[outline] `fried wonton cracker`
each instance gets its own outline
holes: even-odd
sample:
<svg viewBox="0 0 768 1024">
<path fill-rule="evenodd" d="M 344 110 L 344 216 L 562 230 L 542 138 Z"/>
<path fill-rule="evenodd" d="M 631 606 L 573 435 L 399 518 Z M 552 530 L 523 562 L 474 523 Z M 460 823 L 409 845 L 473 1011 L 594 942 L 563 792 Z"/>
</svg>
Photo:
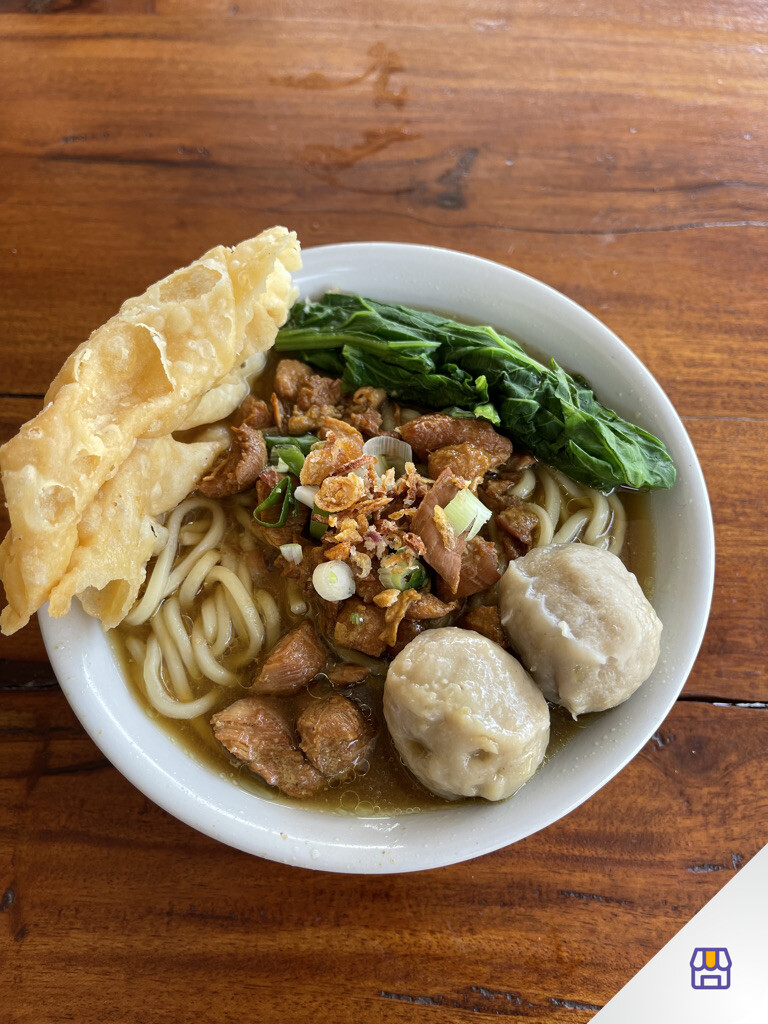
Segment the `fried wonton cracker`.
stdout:
<svg viewBox="0 0 768 1024">
<path fill-rule="evenodd" d="M 301 265 L 296 235 L 278 226 L 231 249 L 220 246 L 151 287 L 140 297 L 127 300 L 117 314 L 71 354 L 49 389 L 43 410 L 0 450 L 0 470 L 12 528 L 0 546 L 0 571 L 9 603 L 0 616 L 2 631 L 9 634 L 23 626 L 70 570 L 77 573 L 77 590 L 67 585 L 52 603 L 52 614 L 63 615 L 70 604 L 65 592 L 80 593 L 91 585 L 76 553 L 81 542 L 79 524 L 106 482 L 115 477 L 140 439 L 168 438 L 172 433 L 209 423 L 229 414 L 244 396 L 244 381 L 258 355 L 270 348 L 297 294 L 289 273 Z M 176 472 L 178 452 L 168 446 L 169 461 L 158 471 L 160 477 Z M 101 519 L 105 551 L 112 531 L 109 516 Z M 107 585 L 102 571 L 97 572 L 99 589 Z M 214 451 L 201 476 L 217 456 Z"/>
<path fill-rule="evenodd" d="M 184 443 L 169 436 L 138 440 L 131 453 L 112 478 L 104 484 L 81 518 L 77 528 L 78 542 L 65 575 L 52 589 L 49 600 L 49 613 L 55 617 L 66 614 L 73 596 L 78 595 L 85 610 L 110 628 L 118 624 L 132 607 L 146 573 L 146 564 L 154 552 L 159 530 L 155 517 L 172 510 L 190 493 L 216 457 L 228 447 L 231 435 L 225 427 L 210 428 L 206 440 Z"/>
</svg>

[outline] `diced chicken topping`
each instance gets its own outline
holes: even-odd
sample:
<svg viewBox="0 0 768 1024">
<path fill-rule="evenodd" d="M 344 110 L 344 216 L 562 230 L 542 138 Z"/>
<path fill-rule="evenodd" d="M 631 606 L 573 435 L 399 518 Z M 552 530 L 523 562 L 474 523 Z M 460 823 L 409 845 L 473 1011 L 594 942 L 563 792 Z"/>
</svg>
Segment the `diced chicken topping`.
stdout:
<svg viewBox="0 0 768 1024">
<path fill-rule="evenodd" d="M 456 592 L 462 567 L 462 556 L 465 546 L 465 541 L 463 537 L 446 536 L 446 531 L 439 528 L 439 524 L 435 520 L 435 508 L 443 509 L 464 486 L 464 482 L 454 477 L 450 469 L 444 469 L 421 503 L 411 521 L 411 530 L 422 539 L 425 549 L 424 558 L 447 583 L 452 592 Z M 446 539 L 453 540 L 451 545 L 446 545 Z"/>
<path fill-rule="evenodd" d="M 379 433 L 382 423 L 382 417 L 379 410 L 386 399 L 386 392 L 382 389 L 371 387 L 361 387 L 356 390 L 353 395 L 346 411 L 346 419 L 366 437 L 372 437 Z"/>
<path fill-rule="evenodd" d="M 436 595 L 429 593 L 420 593 L 417 600 L 410 604 L 406 612 L 406 618 L 413 620 L 431 620 L 438 619 L 450 614 L 458 609 L 459 605 L 458 600 L 447 603 L 440 600 Z"/>
<path fill-rule="evenodd" d="M 513 545 L 513 557 L 519 557 L 526 554 L 534 545 L 534 531 L 538 526 L 539 520 L 535 513 L 526 510 L 522 502 L 518 498 L 514 503 L 496 515 L 496 522 L 507 534 Z"/>
<path fill-rule="evenodd" d="M 295 404 L 300 411 L 307 412 L 311 407 L 324 406 L 330 406 L 337 407 L 341 401 L 342 389 L 342 380 L 312 374 L 304 383 L 299 391 Z"/>
<path fill-rule="evenodd" d="M 199 486 L 200 491 L 210 498 L 219 498 L 239 493 L 253 486 L 267 464 L 268 456 L 263 434 L 244 423 L 238 427 L 232 427 L 233 439 L 229 449 L 224 453 L 208 475 L 201 480 Z"/>
<path fill-rule="evenodd" d="M 513 446 L 509 439 L 495 431 L 491 425 L 481 420 L 457 418 L 441 413 L 421 416 L 401 426 L 400 433 L 402 437 L 413 449 L 420 460 L 425 461 L 429 454 L 445 447 L 471 443 L 485 452 L 495 460 L 497 465 L 505 461 L 511 455 Z"/>
<path fill-rule="evenodd" d="M 236 760 L 245 764 L 269 784 L 278 788 L 289 797 L 307 798 L 327 787 L 327 780 L 306 758 L 296 743 L 291 720 L 283 704 L 276 698 L 257 696 L 240 699 L 211 718 L 214 736 Z"/>
<path fill-rule="evenodd" d="M 281 359 L 277 366 L 274 381 L 274 390 L 279 397 L 293 403 L 297 401 L 301 389 L 313 375 L 312 369 L 307 365 L 299 361 L 291 359 Z"/>
<path fill-rule="evenodd" d="M 456 625 L 462 628 L 472 630 L 479 633 L 505 649 L 509 647 L 508 641 L 502 625 L 498 606 L 482 606 L 469 610 L 457 621 Z"/>
<path fill-rule="evenodd" d="M 335 666 L 326 672 L 327 677 L 334 686 L 342 687 L 363 681 L 370 673 L 366 667 L 354 664 L 340 663 Z"/>
<path fill-rule="evenodd" d="M 264 400 L 258 399 L 249 394 L 240 405 L 235 417 L 234 426 L 246 425 L 258 431 L 274 425 L 273 412 Z"/>
<path fill-rule="evenodd" d="M 437 478 L 444 469 L 450 469 L 453 474 L 466 480 L 473 484 L 475 490 L 477 483 L 495 463 L 492 456 L 477 445 L 470 442 L 465 442 L 460 444 L 443 447 L 430 454 L 428 458 L 428 469 L 431 477 Z"/>
<path fill-rule="evenodd" d="M 468 543 L 462 559 L 462 565 L 459 584 L 456 593 L 457 598 L 464 598 L 486 590 L 495 585 L 501 577 L 502 572 L 499 567 L 497 550 L 493 543 L 476 536 Z"/>
<path fill-rule="evenodd" d="M 297 720 L 297 729 L 300 739 L 300 746 L 307 758 L 322 775 L 328 778 L 343 776 L 362 764 L 370 753 L 376 736 L 375 724 L 365 717 L 357 704 L 339 694 L 332 694 L 327 697 L 309 700 Z"/>
<path fill-rule="evenodd" d="M 304 687 L 320 672 L 325 668 L 328 652 L 318 637 L 312 625 L 306 621 L 287 634 L 273 647 L 252 685 L 253 691 L 261 694 L 278 695 L 292 694 Z"/>
<path fill-rule="evenodd" d="M 386 626 L 385 617 L 385 610 L 374 604 L 367 604 L 355 597 L 344 602 L 334 628 L 334 640 L 338 645 L 375 657 L 380 657 L 387 646 L 381 636 Z"/>
</svg>

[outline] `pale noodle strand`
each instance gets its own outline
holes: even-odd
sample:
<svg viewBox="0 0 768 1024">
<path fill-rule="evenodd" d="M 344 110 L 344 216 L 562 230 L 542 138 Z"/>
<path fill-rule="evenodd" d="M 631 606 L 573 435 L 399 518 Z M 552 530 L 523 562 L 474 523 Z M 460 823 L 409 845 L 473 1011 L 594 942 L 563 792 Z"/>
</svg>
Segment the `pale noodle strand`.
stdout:
<svg viewBox="0 0 768 1024">
<path fill-rule="evenodd" d="M 611 508 L 606 497 L 597 490 L 592 490 L 592 515 L 583 537 L 583 542 L 589 545 L 596 545 L 608 529 L 611 516 Z"/>
<path fill-rule="evenodd" d="M 562 471 L 548 466 L 548 472 L 559 485 L 570 497 L 581 500 L 582 504 L 586 504 L 590 499 L 586 491 L 592 490 L 568 478 Z"/>
<path fill-rule="evenodd" d="M 227 599 L 227 590 L 220 586 L 215 589 L 213 599 L 213 607 L 215 611 L 215 621 L 210 642 L 212 655 L 217 659 L 221 657 L 229 646 L 238 630 L 238 623 L 233 620 L 231 609 Z M 239 632 L 243 636 L 246 631 L 241 621 Z"/>
<path fill-rule="evenodd" d="M 161 662 L 170 683 L 169 688 L 177 699 L 187 701 L 193 698 L 192 691 L 188 681 L 184 662 L 180 656 L 173 639 L 166 625 L 163 615 L 159 611 L 151 620 L 150 625 L 160 647 L 161 655 Z"/>
<path fill-rule="evenodd" d="M 258 525 L 254 520 L 252 514 L 245 508 L 237 503 L 234 507 L 235 516 L 237 520 L 247 533 L 252 536 L 257 536 Z"/>
<path fill-rule="evenodd" d="M 558 528 L 552 539 L 552 544 L 560 544 L 571 543 L 576 539 L 583 528 L 590 520 L 590 511 L 583 509 L 573 514 L 567 519 L 563 525 Z"/>
<path fill-rule="evenodd" d="M 166 585 L 164 596 L 176 590 L 181 584 L 190 569 L 202 554 L 215 547 L 221 542 L 226 526 L 225 513 L 221 506 L 214 502 L 206 499 L 196 499 L 197 506 L 210 509 L 212 516 L 209 528 L 204 536 L 173 570 Z"/>
<path fill-rule="evenodd" d="M 560 520 L 562 499 L 560 490 L 556 482 L 547 470 L 541 467 L 539 474 L 539 480 L 542 485 L 544 493 L 543 507 L 544 507 L 553 527 L 553 533 Z"/>
<path fill-rule="evenodd" d="M 196 521 L 182 527 L 179 533 L 179 542 L 182 547 L 186 547 L 194 545 L 199 541 L 206 531 L 206 526 L 205 522 Z"/>
<path fill-rule="evenodd" d="M 234 660 L 233 664 L 238 667 L 254 659 L 264 643 L 265 631 L 252 597 L 248 593 L 242 583 L 232 571 L 220 566 L 215 566 L 206 577 L 207 582 L 220 582 L 229 592 L 245 622 L 249 641 L 248 647 Z"/>
<path fill-rule="evenodd" d="M 236 574 L 248 593 L 253 593 L 253 582 L 251 574 L 247 566 L 243 560 L 238 560 L 236 568 Z"/>
<path fill-rule="evenodd" d="M 232 594 L 226 587 L 220 585 L 219 590 L 221 597 L 217 597 L 217 610 L 223 609 L 224 620 L 220 611 L 219 616 L 219 629 L 231 628 L 233 636 L 240 638 L 243 642 L 248 643 L 250 638 L 247 624 L 242 611 Z"/>
<path fill-rule="evenodd" d="M 554 527 L 551 519 L 547 511 L 539 505 L 534 503 L 528 503 L 526 507 L 537 516 L 539 522 L 538 531 L 535 547 L 542 547 L 551 544 L 554 533 Z"/>
<path fill-rule="evenodd" d="M 238 678 L 234 673 L 220 665 L 212 653 L 203 630 L 201 617 L 195 621 L 192 630 L 192 646 L 200 672 L 213 682 L 221 686 L 233 686 L 237 684 Z"/>
<path fill-rule="evenodd" d="M 201 602 L 199 620 L 202 631 L 207 643 L 212 644 L 216 638 L 217 632 L 217 616 L 214 597 L 212 596 Z"/>
<path fill-rule="evenodd" d="M 620 498 L 615 494 L 610 494 L 607 499 L 610 507 L 613 513 L 612 530 L 612 534 L 608 549 L 612 554 L 619 555 L 623 547 L 626 535 L 627 523 L 626 513 Z"/>
<path fill-rule="evenodd" d="M 173 535 L 169 528 L 165 546 L 158 556 L 148 581 L 143 595 L 123 621 L 130 626 L 138 625 L 147 621 L 157 608 L 162 598 L 165 585 L 170 575 L 172 563 L 175 556 L 178 534 Z"/>
<path fill-rule="evenodd" d="M 146 622 L 153 614 L 162 600 L 179 586 L 192 564 L 206 551 L 220 542 L 225 528 L 224 511 L 215 502 L 201 498 L 189 498 L 180 504 L 171 515 L 167 524 L 167 538 L 165 546 L 158 557 L 142 597 L 123 621 L 128 625 L 135 626 Z M 202 508 L 211 511 L 211 523 L 205 535 L 176 567 L 172 569 L 173 560 L 176 556 L 182 520 L 189 511 Z"/>
<path fill-rule="evenodd" d="M 219 550 L 212 550 L 205 553 L 190 570 L 186 578 L 179 588 L 178 595 L 179 602 L 183 610 L 189 613 L 193 607 L 194 601 L 202 585 L 204 580 L 211 568 L 218 563 L 220 555 Z"/>
<path fill-rule="evenodd" d="M 218 692 L 214 689 L 192 701 L 180 701 L 171 697 L 166 691 L 161 678 L 161 650 L 156 635 L 149 635 L 143 665 L 143 676 L 148 701 L 155 710 L 168 717 L 179 719 L 190 719 L 209 712 L 218 699 Z"/>
<path fill-rule="evenodd" d="M 267 646 L 269 650 L 277 643 L 281 630 L 281 621 L 279 609 L 274 599 L 266 590 L 261 589 L 254 592 L 254 599 L 265 625 Z"/>
<path fill-rule="evenodd" d="M 168 631 L 173 639 L 188 675 L 194 679 L 199 677 L 199 670 L 192 649 L 187 628 L 183 619 L 178 597 L 172 594 L 163 604 L 157 614 L 162 616 Z"/>
<path fill-rule="evenodd" d="M 540 547 L 552 543 L 570 543 L 580 538 L 581 542 L 619 555 L 623 547 L 626 533 L 626 515 L 620 498 L 615 494 L 606 495 L 597 490 L 573 481 L 560 471 L 540 464 L 526 471 L 511 492 L 524 499 L 532 495 L 537 485 L 543 493 L 542 505 L 527 500 L 525 507 L 539 518 L 539 528 L 535 546 Z"/>
<path fill-rule="evenodd" d="M 135 636 L 127 636 L 125 639 L 125 645 L 129 655 L 138 666 L 143 664 L 146 652 L 146 645 L 141 639 Z"/>
<path fill-rule="evenodd" d="M 524 470 L 520 479 L 511 489 L 511 493 L 524 500 L 531 496 L 535 489 L 537 481 L 536 475 L 533 469 L 529 468 Z"/>
</svg>

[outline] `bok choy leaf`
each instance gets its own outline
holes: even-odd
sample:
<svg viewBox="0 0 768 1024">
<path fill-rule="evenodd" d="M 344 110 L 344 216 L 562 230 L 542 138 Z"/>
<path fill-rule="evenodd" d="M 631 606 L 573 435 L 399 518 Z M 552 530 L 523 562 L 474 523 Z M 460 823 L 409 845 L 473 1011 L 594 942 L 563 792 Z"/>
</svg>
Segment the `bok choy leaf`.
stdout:
<svg viewBox="0 0 768 1024">
<path fill-rule="evenodd" d="M 488 326 L 469 326 L 439 315 L 354 296 L 331 293 L 316 302 L 298 302 L 278 335 L 276 349 L 298 353 L 305 361 L 342 376 L 345 392 L 364 386 L 382 387 L 390 397 L 458 415 L 469 415 L 494 421 L 521 447 L 582 483 L 605 491 L 621 484 L 636 488 L 670 488 L 675 480 L 675 467 L 661 440 L 601 404 L 585 380 L 568 374 L 553 360 L 546 366 L 529 356 L 518 343 Z"/>
</svg>

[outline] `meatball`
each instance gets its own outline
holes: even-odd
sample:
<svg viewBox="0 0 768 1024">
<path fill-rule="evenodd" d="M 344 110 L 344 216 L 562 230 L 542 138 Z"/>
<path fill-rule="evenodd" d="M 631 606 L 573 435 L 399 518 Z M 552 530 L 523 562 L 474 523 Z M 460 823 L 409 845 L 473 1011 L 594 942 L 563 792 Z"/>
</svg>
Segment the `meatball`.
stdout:
<svg viewBox="0 0 768 1024">
<path fill-rule="evenodd" d="M 491 801 L 509 797 L 531 777 L 543 759 L 549 739 L 549 709 L 542 695 L 520 663 L 495 643 L 473 631 L 450 627 L 427 630 L 408 643 L 390 664 L 384 691 L 384 715 L 395 746 L 406 765 L 428 789 L 447 800 L 479 795 Z"/>
<path fill-rule="evenodd" d="M 515 650 L 547 698 L 566 707 L 575 718 L 581 714 L 605 710 L 623 702 L 649 677 L 658 660 L 662 625 L 635 578 L 615 555 L 585 544 L 575 543 L 541 547 L 511 562 L 498 587 L 502 624 Z"/>
</svg>

